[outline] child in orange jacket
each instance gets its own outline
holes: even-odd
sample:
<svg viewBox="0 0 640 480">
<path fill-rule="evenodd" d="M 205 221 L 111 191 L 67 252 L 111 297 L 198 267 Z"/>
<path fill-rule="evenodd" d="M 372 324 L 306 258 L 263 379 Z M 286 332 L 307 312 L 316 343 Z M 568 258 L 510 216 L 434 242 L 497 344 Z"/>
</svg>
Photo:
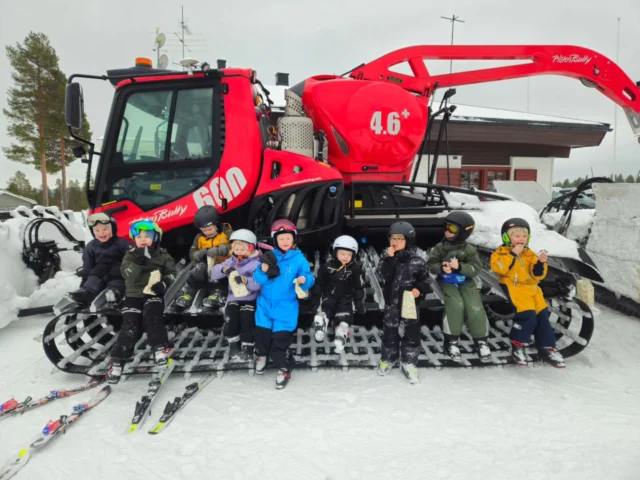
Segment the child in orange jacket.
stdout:
<svg viewBox="0 0 640 480">
<path fill-rule="evenodd" d="M 532 333 L 541 359 L 560 369 L 565 366 L 563 356 L 556 350 L 555 335 L 549 321 L 549 310 L 538 282 L 546 278 L 548 267 L 546 250 L 537 255 L 527 246 L 531 237 L 529 224 L 525 219 L 513 218 L 506 221 L 502 227 L 502 245 L 491 255 L 491 269 L 498 274 L 501 287 L 513 305 L 516 313 L 513 319 L 513 324 L 510 334 L 513 356 L 517 364 L 527 365 L 527 355 L 524 347 L 530 341 Z"/>
</svg>

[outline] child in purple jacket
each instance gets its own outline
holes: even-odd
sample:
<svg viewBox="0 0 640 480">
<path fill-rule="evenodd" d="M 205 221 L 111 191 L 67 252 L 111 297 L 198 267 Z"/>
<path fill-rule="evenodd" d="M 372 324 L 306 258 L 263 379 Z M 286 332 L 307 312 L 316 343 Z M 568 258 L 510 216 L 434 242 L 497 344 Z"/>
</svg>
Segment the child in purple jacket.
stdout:
<svg viewBox="0 0 640 480">
<path fill-rule="evenodd" d="M 210 275 L 211 280 L 217 280 L 229 276 L 229 286 L 225 314 L 225 326 L 224 333 L 229 343 L 229 359 L 238 359 L 244 361 L 253 361 L 256 299 L 262 287 L 253 278 L 253 273 L 260 265 L 257 247 L 257 238 L 251 231 L 244 229 L 233 232 L 230 239 L 232 256 L 223 262 L 212 267 Z M 242 285 L 246 288 L 247 295 L 239 297 L 234 295 L 232 282 L 239 286 L 239 290 L 243 290 Z M 237 271 L 237 275 L 231 274 Z"/>
</svg>

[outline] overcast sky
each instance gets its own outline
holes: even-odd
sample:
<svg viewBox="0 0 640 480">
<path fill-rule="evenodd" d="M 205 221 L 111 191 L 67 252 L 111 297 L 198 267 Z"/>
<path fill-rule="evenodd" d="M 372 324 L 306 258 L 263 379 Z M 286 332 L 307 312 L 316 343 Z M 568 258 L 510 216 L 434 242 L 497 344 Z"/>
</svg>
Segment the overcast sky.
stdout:
<svg viewBox="0 0 640 480">
<path fill-rule="evenodd" d="M 194 44 L 192 56 L 215 65 L 216 58 L 227 59 L 228 65 L 254 68 L 264 83 L 273 83 L 276 71 L 289 72 L 292 84 L 312 75 L 325 73 L 340 74 L 359 64 L 401 47 L 423 44 L 441 44 L 450 42 L 450 24 L 440 16 L 459 15 L 466 23 L 456 24 L 455 44 L 573 44 L 593 49 L 615 60 L 616 50 L 617 16 L 621 17 L 619 65 L 635 81 L 640 80 L 640 30 L 636 27 L 640 14 L 640 0 L 609 0 L 604 3 L 579 0 L 537 0 L 533 2 L 506 0 L 451 0 L 447 2 L 355 0 L 239 0 L 224 2 L 205 0 L 184 0 L 185 18 L 193 35 L 186 38 Z M 66 74 L 76 73 L 103 74 L 106 69 L 131 66 L 136 56 L 156 57 L 152 49 L 157 26 L 170 37 L 179 30 L 180 3 L 154 0 L 112 0 L 108 1 L 66 0 L 0 0 L 0 91 L 5 92 L 11 86 L 10 69 L 4 47 L 22 41 L 30 30 L 47 34 L 59 56 L 61 67 Z M 530 112 L 610 123 L 614 124 L 614 104 L 604 96 L 572 79 L 547 76 L 530 79 Z M 527 80 L 514 80 L 459 88 L 453 102 L 523 111 L 527 109 Z M 570 158 L 556 161 L 555 180 L 589 174 L 591 167 L 596 175 L 612 172 L 613 131 L 599 147 L 575 150 Z M 95 139 L 103 135 L 113 91 L 109 83 L 84 80 L 85 106 Z M 618 108 L 617 173 L 635 174 L 640 170 L 640 146 L 633 135 L 622 110 Z M 32 167 L 7 161 L 0 152 L 0 189 L 17 169 L 24 171 L 36 185 L 40 185 L 40 173 Z M 77 162 L 69 168 L 70 178 L 84 178 L 85 166 Z M 0 146 L 8 146 L 7 123 L 0 114 Z M 173 62 L 179 61 L 181 54 L 176 46 L 167 52 Z M 449 69 L 447 63 L 435 67 L 428 65 L 436 73 Z M 6 97 L 2 95 L 0 106 L 6 108 Z M 454 71 L 466 65 L 454 63 Z"/>
</svg>

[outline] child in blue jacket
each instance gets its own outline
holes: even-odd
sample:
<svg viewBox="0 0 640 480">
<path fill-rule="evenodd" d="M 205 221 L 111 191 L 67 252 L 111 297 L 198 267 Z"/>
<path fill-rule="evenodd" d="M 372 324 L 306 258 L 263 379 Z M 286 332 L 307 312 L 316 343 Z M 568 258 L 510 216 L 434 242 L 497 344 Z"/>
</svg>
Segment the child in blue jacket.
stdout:
<svg viewBox="0 0 640 480">
<path fill-rule="evenodd" d="M 288 220 L 276 220 L 271 227 L 271 235 L 276 247 L 273 251 L 263 254 L 261 258 L 262 266 L 254 271 L 254 280 L 262 286 L 261 293 L 257 300 L 255 340 L 256 363 L 255 370 L 257 374 L 263 374 L 267 363 L 267 357 L 270 353 L 275 367 L 279 369 L 276 379 L 276 388 L 281 389 L 288 383 L 295 361 L 288 350 L 293 340 L 293 334 L 297 327 L 299 307 L 294 281 L 306 292 L 313 286 L 315 280 L 310 270 L 308 262 L 300 251 L 295 248 L 297 232 L 295 225 Z"/>
</svg>

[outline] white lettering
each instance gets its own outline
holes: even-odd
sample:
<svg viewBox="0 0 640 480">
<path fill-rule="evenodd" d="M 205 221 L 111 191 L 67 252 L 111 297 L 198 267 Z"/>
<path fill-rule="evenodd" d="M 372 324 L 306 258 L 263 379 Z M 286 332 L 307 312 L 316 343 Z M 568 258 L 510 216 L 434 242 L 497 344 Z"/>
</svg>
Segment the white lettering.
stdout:
<svg viewBox="0 0 640 480">
<path fill-rule="evenodd" d="M 568 56 L 560 55 L 553 55 L 553 63 L 562 63 L 560 64 L 569 63 L 584 63 L 585 65 L 589 64 L 592 59 L 592 57 L 585 55 L 581 57 L 577 54 L 566 55 Z"/>
<path fill-rule="evenodd" d="M 157 211 L 151 215 L 146 215 L 135 219 L 129 222 L 130 225 L 138 221 L 145 219 L 149 219 L 152 221 L 157 223 L 163 220 L 176 216 L 181 216 L 185 213 L 187 209 L 187 205 L 179 205 L 172 209 L 163 209 Z"/>
<path fill-rule="evenodd" d="M 204 186 L 198 189 L 193 195 L 193 199 L 197 207 L 200 208 L 205 205 L 213 205 L 221 208 L 223 198 L 230 202 L 235 198 L 243 191 L 247 184 L 246 178 L 241 170 L 237 167 L 233 167 L 226 171 L 225 179 L 216 176 L 212 179 L 208 186 Z"/>
</svg>

